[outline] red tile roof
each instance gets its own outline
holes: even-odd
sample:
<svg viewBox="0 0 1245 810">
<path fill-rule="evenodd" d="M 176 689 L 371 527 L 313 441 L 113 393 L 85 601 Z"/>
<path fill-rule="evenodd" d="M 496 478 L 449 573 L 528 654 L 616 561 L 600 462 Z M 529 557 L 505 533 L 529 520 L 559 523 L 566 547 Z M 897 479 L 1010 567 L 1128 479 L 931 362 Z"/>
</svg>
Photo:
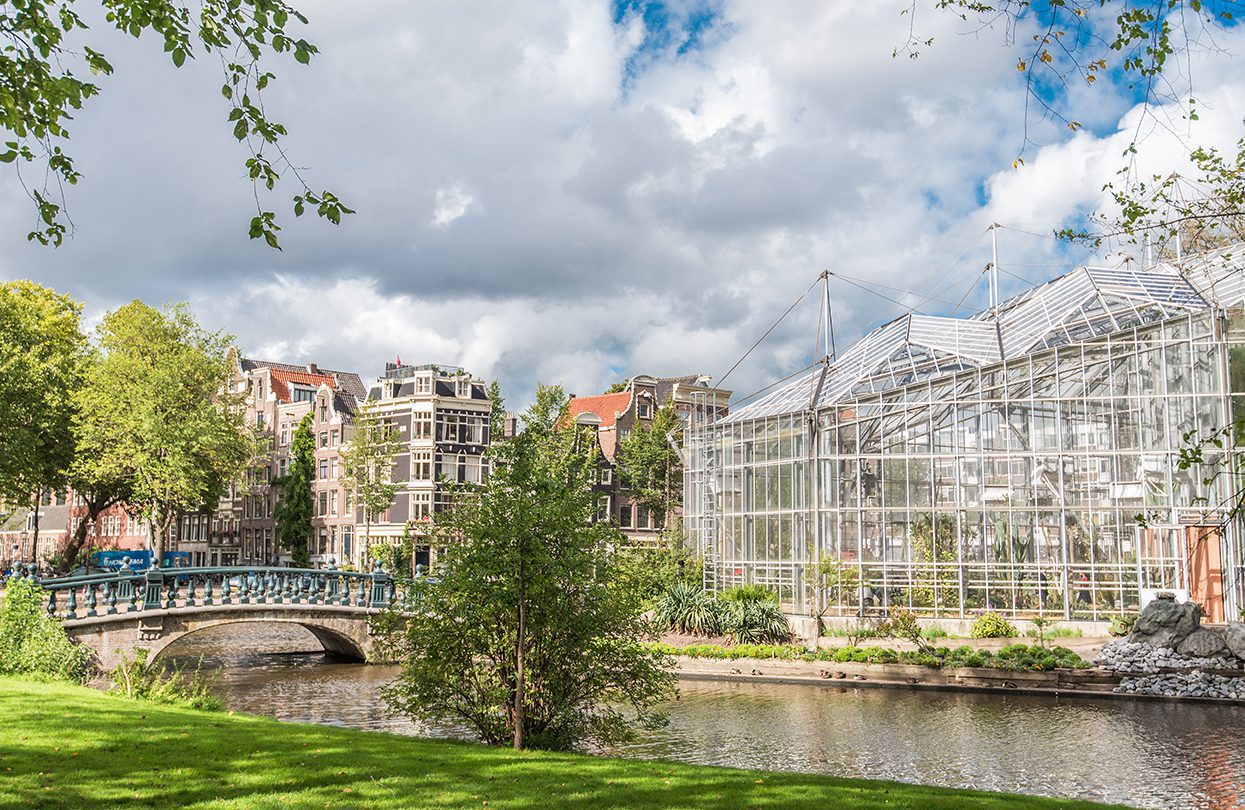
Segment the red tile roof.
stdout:
<svg viewBox="0 0 1245 810">
<path fill-rule="evenodd" d="M 272 390 L 279 401 L 286 403 L 291 402 L 291 395 L 288 384 L 293 383 L 308 385 L 318 388 L 321 383 L 326 383 L 330 389 L 336 388 L 334 376 L 327 374 L 314 374 L 303 371 L 296 371 L 274 368 L 270 368 Z"/>
<path fill-rule="evenodd" d="M 601 419 L 601 428 L 615 427 L 617 414 L 625 412 L 629 405 L 631 397 L 631 392 L 618 393 L 583 397 L 576 397 L 570 400 L 568 407 L 568 415 L 573 419 L 583 413 L 591 411 Z"/>
</svg>

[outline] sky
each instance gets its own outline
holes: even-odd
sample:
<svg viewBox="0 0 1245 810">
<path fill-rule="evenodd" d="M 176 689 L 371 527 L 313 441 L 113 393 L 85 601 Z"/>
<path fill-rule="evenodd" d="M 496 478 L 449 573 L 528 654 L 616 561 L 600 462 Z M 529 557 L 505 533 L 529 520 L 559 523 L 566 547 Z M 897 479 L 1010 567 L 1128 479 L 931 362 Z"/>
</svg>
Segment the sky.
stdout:
<svg viewBox="0 0 1245 810">
<path fill-rule="evenodd" d="M 291 131 L 285 146 L 314 189 L 330 188 L 358 212 L 338 226 L 289 215 L 290 182 L 262 200 L 282 217 L 281 253 L 246 237 L 255 202 L 220 91 L 220 63 L 204 56 L 176 70 L 153 37 L 131 40 L 95 19 L 90 41 L 117 69 L 73 122 L 71 148 L 84 179 L 66 197 L 76 231 L 59 250 L 25 243 L 35 213 L 11 167 L 0 167 L 0 279 L 30 278 L 83 300 L 88 323 L 134 297 L 156 304 L 188 300 L 202 324 L 232 333 L 245 356 L 348 370 L 372 379 L 392 360 L 458 365 L 501 384 L 510 406 L 524 406 L 538 380 L 586 395 L 632 375 L 724 374 L 827 268 L 838 348 L 913 307 L 934 314 L 980 309 L 988 297 L 980 272 L 991 255 L 989 224 L 995 221 L 1004 296 L 1090 260 L 1116 262 L 1129 246 L 1109 245 L 1098 254 L 1053 240 L 1051 232 L 1109 204 L 1104 187 L 1124 164 L 1123 150 L 1141 135 L 1140 173 L 1180 169 L 1192 143 L 1228 147 L 1240 137 L 1245 109 L 1242 32 L 1232 28 L 1182 63 L 1171 79 L 1177 95 L 1193 87 L 1201 121 L 1143 114 L 1136 92 L 1114 80 L 1044 89 L 1045 99 L 1085 124 L 1078 133 L 1033 111 L 1016 65 L 1033 30 L 973 27 L 918 0 L 914 32 L 935 42 L 914 59 L 894 52 L 908 41 L 911 2 L 586 1 L 523 4 L 466 0 L 302 0 L 307 36 L 322 52 L 307 66 L 276 59 L 265 108 Z M 811 295 L 725 380 L 742 397 L 814 362 L 819 304 Z"/>
</svg>

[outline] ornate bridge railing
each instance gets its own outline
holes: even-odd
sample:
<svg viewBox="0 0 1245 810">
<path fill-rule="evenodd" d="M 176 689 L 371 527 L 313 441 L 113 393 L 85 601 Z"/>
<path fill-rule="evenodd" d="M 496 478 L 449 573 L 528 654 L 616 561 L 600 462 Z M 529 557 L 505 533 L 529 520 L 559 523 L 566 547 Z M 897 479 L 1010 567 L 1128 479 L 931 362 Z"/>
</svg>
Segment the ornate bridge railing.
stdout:
<svg viewBox="0 0 1245 810">
<path fill-rule="evenodd" d="M 138 573 L 125 568 L 119 571 L 41 580 L 19 566 L 15 578 L 32 577 L 47 594 L 46 612 L 69 621 L 93 617 L 222 605 L 295 605 L 352 607 L 362 610 L 382 608 L 392 603 L 395 593 L 394 580 L 378 566 L 371 572 L 350 572 L 334 569 L 305 569 L 274 567 L 208 567 L 152 568 Z"/>
</svg>

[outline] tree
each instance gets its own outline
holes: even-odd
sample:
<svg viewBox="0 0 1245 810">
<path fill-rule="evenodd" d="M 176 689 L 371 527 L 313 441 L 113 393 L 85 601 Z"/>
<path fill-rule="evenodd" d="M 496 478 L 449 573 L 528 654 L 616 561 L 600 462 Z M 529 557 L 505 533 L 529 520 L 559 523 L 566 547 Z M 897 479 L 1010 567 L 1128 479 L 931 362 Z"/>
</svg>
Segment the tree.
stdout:
<svg viewBox="0 0 1245 810">
<path fill-rule="evenodd" d="M 502 395 L 499 383 L 495 380 L 490 383 L 487 391 L 491 406 L 489 425 L 489 436 L 491 442 L 496 442 L 502 437 L 506 413 L 505 408 L 505 401 Z"/>
<path fill-rule="evenodd" d="M 633 493 L 639 502 L 649 507 L 660 520 L 664 521 L 665 517 L 682 505 L 682 464 L 677 451 L 670 441 L 683 429 L 680 417 L 672 405 L 667 404 L 658 409 L 649 425 L 641 425 L 620 443 L 618 454 L 618 472 L 621 484 Z"/>
<path fill-rule="evenodd" d="M 228 125 L 236 138 L 246 144 L 245 173 L 255 187 L 256 211 L 250 222 L 250 238 L 263 238 L 272 248 L 278 248 L 276 215 L 260 202 L 259 185 L 272 192 L 284 171 L 292 173 L 300 189 L 293 199 L 294 215 L 301 216 L 308 205 L 320 216 L 337 225 L 342 215 L 353 213 L 332 191 L 312 191 L 286 154 L 282 141 L 287 129 L 266 112 L 262 95 L 276 78 L 263 61 L 266 55 L 291 55 L 299 64 L 307 64 L 318 48 L 291 32 L 292 22 L 308 23 L 303 15 L 282 0 L 206 0 L 194 9 L 174 0 L 101 0 L 108 23 L 136 38 L 147 32 L 160 37 L 172 63 L 179 68 L 198 51 L 219 59 L 225 76 L 221 91 L 226 106 Z M 0 125 L 13 139 L 0 144 L 0 162 L 42 164 L 33 174 L 45 178 L 40 186 L 31 187 L 17 174 L 38 212 L 39 224 L 27 239 L 58 246 L 73 223 L 64 212 L 64 185 L 75 185 L 82 176 L 64 147 L 71 135 L 66 125 L 76 110 L 101 91 L 98 85 L 77 77 L 76 70 L 106 77 L 114 71 L 106 57 L 86 40 L 88 27 L 76 11 L 75 0 L 26 0 L 0 3 Z"/>
<path fill-rule="evenodd" d="M 370 548 L 370 526 L 377 516 L 392 506 L 396 494 L 402 489 L 402 485 L 391 480 L 394 458 L 402 447 L 394 428 L 379 415 L 374 405 L 365 403 L 355 416 L 352 436 L 349 442 L 340 452 L 343 470 L 342 485 L 355 505 L 362 509 L 365 521 L 365 550 Z"/>
<path fill-rule="evenodd" d="M 452 507 L 436 524 L 444 549 L 437 578 L 416 582 L 402 615 L 406 626 L 389 639 L 402 662 L 402 674 L 385 692 L 392 708 L 417 718 L 465 720 L 486 743 L 558 749 L 617 741 L 629 735 L 631 721 L 659 722 L 654 706 L 672 694 L 673 677 L 667 672 L 668 659 L 639 643 L 655 629 L 643 618 L 640 594 L 619 585 L 615 564 L 607 549 L 622 537 L 610 524 L 594 522 L 596 442 L 565 418 L 567 399 L 560 388 L 539 387 L 520 434 L 493 447 L 494 471 L 485 485 L 459 488 Z"/>
<path fill-rule="evenodd" d="M 1028 130 L 1030 108 L 1076 132 L 1083 127 L 1068 103 L 1089 97 L 1078 88 L 1124 85 L 1130 95 L 1148 103 L 1144 113 L 1149 118 L 1171 117 L 1157 122 L 1162 129 L 1173 132 L 1176 120 L 1162 109 L 1177 109 L 1179 117 L 1192 123 L 1198 119 L 1198 100 L 1194 95 L 1190 61 L 1179 58 L 1199 51 L 1220 50 L 1216 35 L 1235 26 L 1238 3 L 1228 0 L 1043 0 L 936 0 L 935 7 L 955 14 L 981 29 L 1001 30 L 1006 44 L 1025 42 L 1024 51 L 1013 66 L 1024 78 L 1028 99 L 1024 135 L 1012 167 L 1023 167 L 1025 150 L 1034 143 Z M 1130 143 L 1123 156 L 1126 162 L 1117 183 L 1108 184 L 1118 211 L 1097 213 L 1089 219 L 1095 228 L 1067 228 L 1058 235 L 1099 245 L 1105 238 L 1151 236 L 1161 243 L 1178 240 L 1189 226 L 1198 233 L 1231 230 L 1244 213 L 1245 181 L 1239 168 L 1245 164 L 1244 139 L 1230 158 L 1204 147 L 1190 148 L 1190 158 L 1200 175 L 1195 184 L 1201 190 L 1191 199 L 1178 191 L 1174 176 L 1140 177 L 1136 171 L 1137 142 Z M 909 6 L 910 24 L 908 42 L 894 52 L 915 58 L 934 41 L 917 35 L 917 1 Z"/>
<path fill-rule="evenodd" d="M 274 510 L 279 542 L 283 548 L 290 552 L 297 564 L 304 567 L 310 563 L 309 546 L 314 508 L 312 486 L 315 465 L 314 452 L 315 445 L 312 427 L 312 414 L 308 413 L 301 420 L 292 437 L 290 463 L 285 474 L 275 482 L 281 489 L 280 499 Z"/>
<path fill-rule="evenodd" d="M 74 413 L 74 396 L 82 377 L 87 340 L 80 330 L 81 305 L 71 298 L 29 281 L 15 281 L 0 285 L 0 415 L 0 449 L 0 498 L 31 505 L 37 511 L 44 492 L 64 486 L 73 456 L 72 424 Z M 37 549 L 39 524 L 36 520 L 34 542 Z"/>
<path fill-rule="evenodd" d="M 814 586 L 821 594 L 823 598 L 819 599 L 820 609 L 818 615 L 819 619 L 833 607 L 846 606 L 859 599 L 860 589 L 862 582 L 858 567 L 837 556 L 822 554 L 809 572 L 808 576 Z"/>
<path fill-rule="evenodd" d="M 255 456 L 259 445 L 243 424 L 242 395 L 231 392 L 232 370 L 226 356 L 231 337 L 202 329 L 183 303 L 160 311 L 136 300 L 107 314 L 97 329 L 101 359 L 89 366 L 79 405 L 76 451 L 81 459 L 76 475 L 123 490 L 128 507 L 152 526 L 151 548 L 158 554 L 164 549 L 170 525 L 179 513 L 203 508 L 211 510 Z"/>
</svg>

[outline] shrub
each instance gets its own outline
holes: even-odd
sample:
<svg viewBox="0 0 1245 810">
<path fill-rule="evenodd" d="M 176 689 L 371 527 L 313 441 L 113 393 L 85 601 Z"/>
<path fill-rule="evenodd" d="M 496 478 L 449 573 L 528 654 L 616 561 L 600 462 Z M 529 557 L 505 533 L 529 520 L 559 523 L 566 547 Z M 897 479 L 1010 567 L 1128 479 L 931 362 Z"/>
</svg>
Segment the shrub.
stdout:
<svg viewBox="0 0 1245 810">
<path fill-rule="evenodd" d="M 721 610 L 721 628 L 739 644 L 752 644 L 772 642 L 786 642 L 790 637 L 790 630 L 786 616 L 782 612 L 776 601 L 767 597 L 757 598 L 749 598 L 738 595 L 728 601 L 720 602 Z"/>
<path fill-rule="evenodd" d="M 1110 620 L 1109 633 L 1113 636 L 1121 637 L 1130 635 L 1138 619 L 1137 614 L 1122 614 L 1112 616 Z"/>
<path fill-rule="evenodd" d="M 10 580 L 0 608 L 0 674 L 34 675 L 83 682 L 91 673 L 91 654 L 88 649 L 71 641 L 65 632 L 59 619 L 48 615 L 43 607 L 43 590 L 30 579 Z"/>
<path fill-rule="evenodd" d="M 750 584 L 728 588 L 719 595 L 719 599 L 725 602 L 752 602 L 767 601 L 777 604 L 778 600 L 777 594 L 762 586 Z"/>
<path fill-rule="evenodd" d="M 978 617 L 971 626 L 970 635 L 974 638 L 1013 638 L 1019 635 L 1016 627 L 998 614 L 993 612 L 987 612 Z"/>
<path fill-rule="evenodd" d="M 720 602 L 698 585 L 687 582 L 678 582 L 669 588 L 659 600 L 655 608 L 655 620 L 664 628 L 690 634 L 714 635 L 722 631 L 723 612 Z"/>
<path fill-rule="evenodd" d="M 148 650 L 137 649 L 133 658 L 123 655 L 121 661 L 110 673 L 111 683 L 110 691 L 132 699 L 145 700 L 157 703 L 186 706 L 204 710 L 221 710 L 222 704 L 210 691 L 210 682 L 201 670 L 201 663 L 190 673 L 179 667 L 168 670 L 148 663 Z"/>
</svg>

